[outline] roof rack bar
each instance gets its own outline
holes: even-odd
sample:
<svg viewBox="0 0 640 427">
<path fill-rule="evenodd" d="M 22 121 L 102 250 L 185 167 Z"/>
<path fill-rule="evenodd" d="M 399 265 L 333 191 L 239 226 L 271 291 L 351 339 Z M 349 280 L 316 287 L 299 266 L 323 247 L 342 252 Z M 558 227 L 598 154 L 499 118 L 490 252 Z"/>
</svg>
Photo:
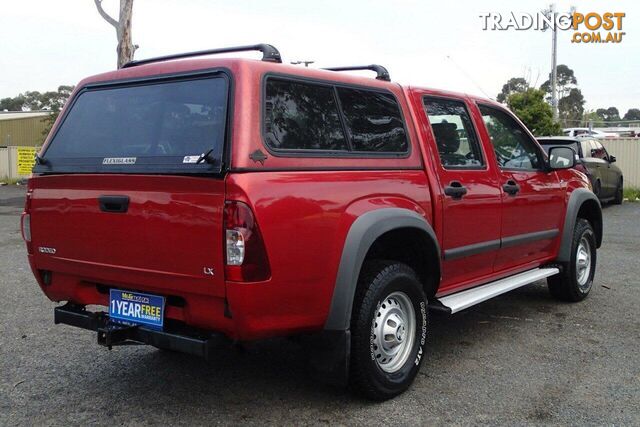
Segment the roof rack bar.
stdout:
<svg viewBox="0 0 640 427">
<path fill-rule="evenodd" d="M 277 62 L 282 62 L 280 53 L 274 46 L 267 44 L 255 44 L 255 45 L 221 48 L 182 53 L 131 61 L 124 64 L 122 68 L 128 68 L 140 65 L 169 60 L 225 53 L 249 51 L 259 51 L 263 53 L 262 61 Z"/>
<path fill-rule="evenodd" d="M 334 71 L 345 71 L 366 70 L 370 70 L 376 72 L 377 76 L 375 78 L 379 80 L 390 81 L 390 75 L 387 69 L 380 65 L 374 64 L 369 65 L 359 66 L 332 67 L 330 68 L 324 68 L 325 70 Z"/>
</svg>

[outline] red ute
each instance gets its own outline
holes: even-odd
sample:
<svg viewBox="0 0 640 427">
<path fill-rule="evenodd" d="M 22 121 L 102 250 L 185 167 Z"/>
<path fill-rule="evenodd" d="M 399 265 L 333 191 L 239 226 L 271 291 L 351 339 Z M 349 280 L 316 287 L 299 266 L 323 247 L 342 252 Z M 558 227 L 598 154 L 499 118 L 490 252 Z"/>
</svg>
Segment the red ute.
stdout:
<svg viewBox="0 0 640 427">
<path fill-rule="evenodd" d="M 601 208 L 585 177 L 573 169 L 574 155 L 565 146 L 552 149 L 548 157 L 521 122 L 500 104 L 468 95 L 397 85 L 381 65 L 321 70 L 282 65 L 278 51 L 268 44 L 169 56 L 130 63 L 123 69 L 88 78 L 80 82 L 44 145 L 29 183 L 22 226 L 31 268 L 42 290 L 53 301 L 67 302 L 55 309 L 55 321 L 97 331 L 99 343 L 111 347 L 130 340 L 210 358 L 219 339 L 252 340 L 275 336 L 302 335 L 313 349 L 310 363 L 328 379 L 344 384 L 348 378 L 369 398 L 386 400 L 410 386 L 423 359 L 429 309 L 453 313 L 517 287 L 547 277 L 552 295 L 571 302 L 583 299 L 591 289 L 602 232 Z M 261 50 L 264 59 L 196 59 L 192 57 L 238 50 Z M 375 79 L 338 72 L 365 68 L 378 74 Z M 105 312 L 87 311 L 86 305 L 108 306 Z"/>
</svg>

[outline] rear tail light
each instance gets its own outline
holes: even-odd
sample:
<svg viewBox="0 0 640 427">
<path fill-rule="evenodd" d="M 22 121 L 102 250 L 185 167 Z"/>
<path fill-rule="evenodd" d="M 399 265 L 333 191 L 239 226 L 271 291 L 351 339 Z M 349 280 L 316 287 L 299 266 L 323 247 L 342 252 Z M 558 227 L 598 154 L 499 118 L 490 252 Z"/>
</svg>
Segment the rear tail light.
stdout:
<svg viewBox="0 0 640 427">
<path fill-rule="evenodd" d="M 264 281 L 270 277 L 270 268 L 263 239 L 257 223 L 250 207 L 244 203 L 236 201 L 228 201 L 225 205 L 224 215 L 225 229 L 225 244 L 226 264 L 225 271 L 227 280 L 234 281 Z"/>
<path fill-rule="evenodd" d="M 227 265 L 234 266 L 238 266 L 243 264 L 245 252 L 244 237 L 243 233 L 241 231 L 234 229 L 226 229 L 226 257 Z"/>
<path fill-rule="evenodd" d="M 29 254 L 33 254 L 31 239 L 32 241 L 31 224 L 31 211 L 32 193 L 31 180 L 29 180 L 25 200 L 25 204 L 24 211 L 21 217 L 21 230 L 22 236 L 25 241 L 27 245 L 27 250 Z"/>
<path fill-rule="evenodd" d="M 25 241 L 25 242 L 30 243 L 31 241 L 31 231 L 30 218 L 30 214 L 26 213 L 22 215 L 21 227 L 22 225 L 22 236 Z"/>
</svg>

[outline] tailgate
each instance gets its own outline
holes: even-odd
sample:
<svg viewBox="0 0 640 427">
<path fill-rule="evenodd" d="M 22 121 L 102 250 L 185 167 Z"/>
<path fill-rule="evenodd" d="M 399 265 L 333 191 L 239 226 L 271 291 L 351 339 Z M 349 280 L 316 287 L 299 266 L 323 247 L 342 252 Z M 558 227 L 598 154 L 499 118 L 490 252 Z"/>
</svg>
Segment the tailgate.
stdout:
<svg viewBox="0 0 640 427">
<path fill-rule="evenodd" d="M 145 290 L 170 295 L 188 293 L 224 296 L 222 221 L 224 204 L 224 182 L 223 178 L 176 176 L 148 175 L 84 174 L 41 176 L 32 178 L 31 224 L 35 266 L 39 269 L 62 273 L 90 282 L 135 290 Z"/>
</svg>

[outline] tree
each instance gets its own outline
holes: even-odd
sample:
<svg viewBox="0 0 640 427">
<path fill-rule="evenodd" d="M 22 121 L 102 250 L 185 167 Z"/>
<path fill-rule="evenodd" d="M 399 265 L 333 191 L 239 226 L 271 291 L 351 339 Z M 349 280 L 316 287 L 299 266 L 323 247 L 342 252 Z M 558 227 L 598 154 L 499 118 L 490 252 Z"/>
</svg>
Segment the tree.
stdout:
<svg viewBox="0 0 640 427">
<path fill-rule="evenodd" d="M 624 116 L 624 120 L 640 120 L 640 109 L 636 108 L 630 108 Z"/>
<path fill-rule="evenodd" d="M 132 44 L 132 33 L 131 29 L 132 19 L 133 0 L 120 0 L 119 17 L 117 21 L 104 11 L 102 4 L 102 0 L 94 0 L 97 10 L 104 20 L 115 28 L 118 43 L 117 46 L 117 67 L 120 68 L 125 64 L 133 59 L 135 51 L 139 46 Z"/>
<path fill-rule="evenodd" d="M 562 64 L 556 67 L 557 75 L 557 90 L 558 100 L 568 95 L 572 89 L 578 84 L 573 70 L 566 65 Z M 552 73 L 549 74 L 549 79 L 542 84 L 540 88 L 549 95 L 549 100 L 551 97 L 551 83 Z"/>
<path fill-rule="evenodd" d="M 64 85 L 60 85 L 55 93 L 54 91 L 45 92 L 42 96 L 42 101 L 47 107 L 47 109 L 53 112 L 44 119 L 46 126 L 43 131 L 43 135 L 47 136 L 60 113 L 60 112 L 69 98 L 75 86 Z"/>
<path fill-rule="evenodd" d="M 506 101 L 509 107 L 535 135 L 544 136 L 560 134 L 562 129 L 559 124 L 553 120 L 553 112 L 550 105 L 544 101 L 544 92 L 538 89 L 530 88 L 524 92 L 511 94 Z"/>
<path fill-rule="evenodd" d="M 25 98 L 21 95 L 17 95 L 19 96 L 13 98 L 9 97 L 0 99 L 0 111 L 22 111 L 23 106 L 25 102 Z"/>
<path fill-rule="evenodd" d="M 617 108 L 615 107 L 610 107 L 606 109 L 600 108 L 596 110 L 596 113 L 602 120 L 607 122 L 612 121 L 619 121 L 620 119 L 619 112 Z"/>
<path fill-rule="evenodd" d="M 501 103 L 505 103 L 508 97 L 513 93 L 520 93 L 524 92 L 529 88 L 529 84 L 524 78 L 520 77 L 513 77 L 508 80 L 503 86 L 501 92 L 497 95 L 496 100 Z"/>
<path fill-rule="evenodd" d="M 585 100 L 580 90 L 576 88 L 572 88 L 567 95 L 559 100 L 558 108 L 559 112 L 559 119 L 563 122 L 565 127 L 569 127 L 577 125 L 582 119 L 584 112 L 584 106 Z"/>
<path fill-rule="evenodd" d="M 42 93 L 38 91 L 27 91 L 12 98 L 5 98 L 0 100 L 0 111 L 34 111 L 43 110 L 60 111 L 73 90 L 74 86 L 62 85 L 55 91 L 49 91 Z"/>
<path fill-rule="evenodd" d="M 585 125 L 586 126 L 588 126 L 590 122 L 591 123 L 593 127 L 604 127 L 604 122 L 600 116 L 595 112 L 597 111 L 589 110 L 591 111 L 586 111 L 583 116 L 583 121 Z"/>
<path fill-rule="evenodd" d="M 48 134 L 63 107 L 73 91 L 74 87 L 67 85 L 62 85 L 57 88 L 57 91 L 49 91 L 42 93 L 38 91 L 28 91 L 20 94 L 12 98 L 4 98 L 0 100 L 0 111 L 33 111 L 40 110 L 51 111 L 52 113 L 42 120 L 47 124 L 42 134 Z"/>
</svg>

